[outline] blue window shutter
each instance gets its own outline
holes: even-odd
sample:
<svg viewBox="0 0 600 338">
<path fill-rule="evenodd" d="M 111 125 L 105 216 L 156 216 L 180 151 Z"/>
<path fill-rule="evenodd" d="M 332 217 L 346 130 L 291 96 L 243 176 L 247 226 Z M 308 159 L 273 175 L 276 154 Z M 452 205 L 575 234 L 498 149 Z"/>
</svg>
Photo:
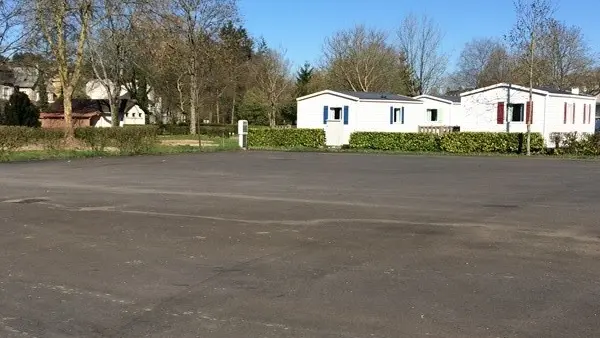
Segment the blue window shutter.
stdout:
<svg viewBox="0 0 600 338">
<path fill-rule="evenodd" d="M 392 105 L 390 108 L 390 124 L 393 124 L 393 119 L 394 109 Z"/>
<path fill-rule="evenodd" d="M 323 123 L 326 124 L 327 122 L 328 117 L 328 113 L 329 107 L 328 106 L 324 106 L 323 113 Z"/>
<path fill-rule="evenodd" d="M 403 106 L 401 109 L 401 123 L 404 124 L 405 118 L 405 109 Z"/>
<path fill-rule="evenodd" d="M 344 125 L 348 125 L 349 113 L 349 107 L 347 106 L 345 106 L 343 107 L 344 111 L 344 115 L 343 117 L 344 121 Z"/>
</svg>

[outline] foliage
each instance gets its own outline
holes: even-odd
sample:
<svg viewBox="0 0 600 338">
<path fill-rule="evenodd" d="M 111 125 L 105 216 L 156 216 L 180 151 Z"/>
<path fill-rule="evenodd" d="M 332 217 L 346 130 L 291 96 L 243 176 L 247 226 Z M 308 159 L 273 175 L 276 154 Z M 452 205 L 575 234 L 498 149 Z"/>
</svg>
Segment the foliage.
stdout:
<svg viewBox="0 0 600 338">
<path fill-rule="evenodd" d="M 338 90 L 394 92 L 409 95 L 411 81 L 405 56 L 389 43 L 387 32 L 362 25 L 358 25 L 352 28 L 336 32 L 333 36 L 326 39 L 323 49 L 324 66 L 329 84 L 329 89 Z"/>
<path fill-rule="evenodd" d="M 4 114 L 2 124 L 7 125 L 35 127 L 40 126 L 39 117 L 39 110 L 30 100 L 26 94 L 18 91 L 16 87 L 14 92 L 10 97 L 4 108 Z"/>
<path fill-rule="evenodd" d="M 307 95 L 310 93 L 309 89 L 309 85 L 313 78 L 313 74 L 315 70 L 307 61 L 298 71 L 296 75 L 296 84 L 295 97 L 299 97 Z"/>
<path fill-rule="evenodd" d="M 321 148 L 325 146 L 325 133 L 323 129 L 307 129 L 285 128 L 250 128 L 248 134 L 248 145 L 250 148 L 263 147 L 273 147 L 292 148 L 296 147 L 315 148 Z"/>
<path fill-rule="evenodd" d="M 456 153 L 521 153 L 524 148 L 524 134 L 520 133 L 505 133 L 483 132 L 459 132 L 445 134 L 440 137 L 440 150 L 445 152 Z M 531 133 L 531 147 L 533 152 L 540 152 L 543 148 L 543 136 L 539 133 Z"/>
<path fill-rule="evenodd" d="M 212 136 L 216 136 L 220 137 L 223 136 L 228 137 L 236 134 L 237 130 L 237 125 L 225 124 L 200 124 L 198 129 L 198 133 L 202 135 Z M 159 127 L 159 135 L 189 135 L 189 124 L 164 124 Z"/>
<path fill-rule="evenodd" d="M 75 138 L 83 142 L 90 148 L 94 151 L 101 152 L 105 150 L 111 143 L 112 134 L 116 134 L 114 130 L 122 130 L 120 129 L 104 128 L 87 127 L 83 128 L 79 128 L 75 129 Z"/>
<path fill-rule="evenodd" d="M 110 128 L 111 139 L 113 140 L 115 146 L 119 151 L 122 154 L 134 155 L 148 153 L 158 143 L 158 128 L 155 126 L 128 126 L 120 128 Z"/>
<path fill-rule="evenodd" d="M 429 152 L 470 153 L 520 153 L 523 148 L 524 135 L 520 133 L 463 132 L 451 133 L 440 135 L 425 133 L 400 133 L 378 132 L 359 132 L 351 134 L 349 147 L 363 149 Z M 532 149 L 540 152 L 543 148 L 543 139 L 540 133 L 534 133 L 532 136 Z"/>
<path fill-rule="evenodd" d="M 14 151 L 28 144 L 28 142 L 32 139 L 32 135 L 31 128 L 24 127 L 18 126 L 0 126 L 0 157 L 4 158 Z"/>
<path fill-rule="evenodd" d="M 571 132 L 565 133 L 552 133 L 551 138 L 555 146 L 554 151 L 555 154 L 565 154 L 583 156 L 596 156 L 600 155 L 600 134 L 595 134 Z"/>
<path fill-rule="evenodd" d="M 413 86 L 412 91 L 416 94 L 422 94 L 429 93 L 439 86 L 448 63 L 448 55 L 442 51 L 442 47 L 444 35 L 439 26 L 430 18 L 425 15 L 418 17 L 413 14 L 409 14 L 403 20 L 397 32 L 399 49 L 406 61 L 407 67 L 412 73 Z"/>
<path fill-rule="evenodd" d="M 64 135 L 65 137 L 64 130 L 50 129 L 43 129 L 40 128 L 36 129 L 30 129 L 29 133 L 33 135 L 30 140 L 30 143 L 35 143 L 42 146 L 45 150 L 53 153 L 59 151 L 64 147 L 65 143 Z"/>
<path fill-rule="evenodd" d="M 439 151 L 439 139 L 435 134 L 421 133 L 403 133 L 381 132 L 357 132 L 351 134 L 350 141 L 350 147 L 353 148 L 366 149 L 383 150 L 406 151 L 413 151 L 432 152 Z"/>
</svg>

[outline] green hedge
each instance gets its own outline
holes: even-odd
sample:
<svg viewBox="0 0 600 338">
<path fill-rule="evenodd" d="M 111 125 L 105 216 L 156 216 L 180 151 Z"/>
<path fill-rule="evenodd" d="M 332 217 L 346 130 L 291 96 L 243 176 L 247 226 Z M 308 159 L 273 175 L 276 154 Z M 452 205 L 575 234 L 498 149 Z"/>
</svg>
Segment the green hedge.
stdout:
<svg viewBox="0 0 600 338">
<path fill-rule="evenodd" d="M 455 153 L 522 153 L 526 148 L 526 134 L 522 133 L 504 133 L 482 132 L 458 132 L 445 134 L 440 137 L 440 150 L 444 152 Z M 539 152 L 543 150 L 544 145 L 543 136 L 539 133 L 531 133 L 531 148 L 532 152 Z"/>
<path fill-rule="evenodd" d="M 111 146 L 117 148 L 120 153 L 125 154 L 141 154 L 149 152 L 158 142 L 158 127 L 154 126 L 127 126 L 119 128 L 97 128 L 93 127 L 79 128 L 75 129 L 75 137 L 79 140 L 83 142 L 94 151 L 104 151 L 106 147 Z"/>
<path fill-rule="evenodd" d="M 414 152 L 414 151 L 427 152 L 472 153 L 521 153 L 525 148 L 525 134 L 519 133 L 466 132 L 449 133 L 440 135 L 425 133 L 401 133 L 379 132 L 358 132 L 350 134 L 350 148 L 363 149 L 386 150 Z M 543 136 L 539 133 L 531 133 L 531 148 L 534 153 L 543 150 Z"/>
<path fill-rule="evenodd" d="M 573 132 L 569 132 L 565 133 L 551 133 L 550 135 L 554 148 L 554 154 L 568 154 L 580 156 L 596 156 L 600 155 L 600 134 L 581 133 Z"/>
<path fill-rule="evenodd" d="M 199 124 L 198 132 L 202 135 L 212 136 L 217 137 L 229 137 L 235 135 L 237 132 L 237 125 L 225 124 Z M 190 129 L 189 124 L 180 124 L 176 125 L 172 124 L 164 124 L 159 127 L 159 133 L 162 135 L 190 135 Z"/>
<path fill-rule="evenodd" d="M 80 128 L 75 128 L 75 138 L 95 151 L 104 151 L 107 146 L 116 147 L 121 154 L 140 154 L 149 152 L 158 142 L 158 129 L 154 126 L 128 126 L 119 128 L 96 128 L 92 127 Z M 0 126 L 0 157 L 6 158 L 9 154 L 26 146 L 41 146 L 48 151 L 58 151 L 64 148 L 64 131 L 60 129 L 48 129 L 12 126 Z"/>
<path fill-rule="evenodd" d="M 438 138 L 435 134 L 421 133 L 402 133 L 380 132 L 357 132 L 351 134 L 350 141 L 350 147 L 353 148 L 365 149 L 384 150 L 405 151 L 409 152 L 418 151 L 430 152 L 439 151 L 439 143 Z"/>
<path fill-rule="evenodd" d="M 294 148 L 298 148 L 302 147 L 307 148 L 321 148 L 325 146 L 325 133 L 323 129 L 307 129 L 285 128 L 249 128 L 248 135 L 248 145 L 250 148 L 255 147 L 271 147 Z"/>
<path fill-rule="evenodd" d="M 5 157 L 10 153 L 16 150 L 29 144 L 32 140 L 34 135 L 33 128 L 14 126 L 0 126 L 0 157 Z"/>
</svg>

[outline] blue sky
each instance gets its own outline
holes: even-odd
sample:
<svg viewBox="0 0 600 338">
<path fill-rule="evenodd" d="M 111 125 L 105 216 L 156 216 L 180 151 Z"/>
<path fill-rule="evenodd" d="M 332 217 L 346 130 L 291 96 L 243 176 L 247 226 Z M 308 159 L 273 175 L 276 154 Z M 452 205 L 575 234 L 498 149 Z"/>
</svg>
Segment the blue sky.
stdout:
<svg viewBox="0 0 600 338">
<path fill-rule="evenodd" d="M 384 0 L 239 0 L 241 14 L 247 28 L 253 36 L 263 36 L 271 47 L 285 49 L 295 68 L 308 61 L 314 64 L 319 61 L 324 39 L 340 29 L 350 28 L 356 24 L 364 24 L 394 33 L 404 15 L 411 12 L 418 14 L 427 14 L 437 22 L 445 33 L 444 50 L 451 55 L 450 67 L 454 68 L 456 61 L 465 43 L 476 37 L 486 37 L 501 36 L 510 30 L 515 18 L 512 0 Z M 600 4 L 599 0 L 555 0 L 557 10 L 555 15 L 559 20 L 581 27 L 590 46 L 596 52 L 600 52 L 600 31 L 597 27 Z"/>
</svg>

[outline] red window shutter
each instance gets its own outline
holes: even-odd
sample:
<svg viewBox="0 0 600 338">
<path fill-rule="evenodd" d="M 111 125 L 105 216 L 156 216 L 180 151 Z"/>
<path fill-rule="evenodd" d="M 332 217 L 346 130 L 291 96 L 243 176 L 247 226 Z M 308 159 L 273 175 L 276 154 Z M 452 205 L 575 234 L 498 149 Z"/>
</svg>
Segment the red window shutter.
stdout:
<svg viewBox="0 0 600 338">
<path fill-rule="evenodd" d="M 576 105 L 577 104 L 573 103 L 573 108 L 572 119 L 572 123 L 575 124 L 576 112 Z"/>
<path fill-rule="evenodd" d="M 567 124 L 567 102 L 565 102 L 564 105 L 564 124 Z"/>
<path fill-rule="evenodd" d="M 583 116 L 583 124 L 586 124 L 587 109 L 587 105 L 585 104 L 584 103 Z"/>
<path fill-rule="evenodd" d="M 504 102 L 498 102 L 497 107 L 497 124 L 503 124 L 504 122 L 504 116 L 505 106 Z"/>
</svg>

